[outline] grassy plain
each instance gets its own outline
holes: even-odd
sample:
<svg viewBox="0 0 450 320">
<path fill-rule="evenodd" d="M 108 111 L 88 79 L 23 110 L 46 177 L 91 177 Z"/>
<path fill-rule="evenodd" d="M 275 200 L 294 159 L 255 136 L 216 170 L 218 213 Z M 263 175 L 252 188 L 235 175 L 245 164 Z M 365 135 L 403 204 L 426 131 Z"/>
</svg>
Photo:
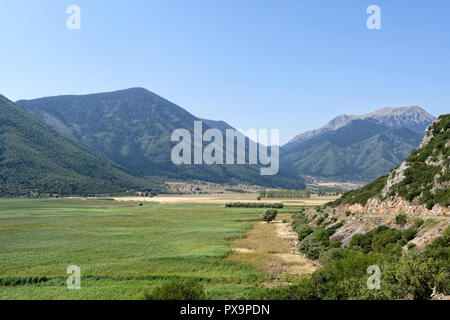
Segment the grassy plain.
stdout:
<svg viewBox="0 0 450 320">
<path fill-rule="evenodd" d="M 261 284 L 272 279 L 272 275 L 254 266 L 227 258 L 232 251 L 231 239 L 242 238 L 252 225 L 244 222 L 260 219 L 261 209 L 241 208 L 225 208 L 222 204 L 180 203 L 163 204 L 145 201 L 141 207 L 138 202 L 121 202 L 108 200 L 54 199 L 5 199 L 0 201 L 0 284 L 0 299 L 141 299 L 145 292 L 166 281 L 176 278 L 190 278 L 202 281 L 206 289 L 207 297 L 213 299 L 227 299 L 251 297 L 255 290 L 262 290 Z M 81 268 L 82 281 L 80 290 L 70 290 L 66 288 L 66 268 L 74 264 Z M 31 285 L 20 283 L 39 276 L 47 278 Z M 293 212 L 293 206 L 280 212 Z"/>
</svg>

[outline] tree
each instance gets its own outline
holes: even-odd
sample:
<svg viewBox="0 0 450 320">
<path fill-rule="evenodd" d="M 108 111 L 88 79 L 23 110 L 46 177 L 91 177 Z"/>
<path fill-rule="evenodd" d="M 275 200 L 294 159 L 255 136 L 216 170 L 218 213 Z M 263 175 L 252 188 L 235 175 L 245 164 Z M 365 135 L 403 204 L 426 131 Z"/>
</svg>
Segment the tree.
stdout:
<svg viewBox="0 0 450 320">
<path fill-rule="evenodd" d="M 267 222 L 267 223 L 271 223 L 269 222 L 272 221 L 276 218 L 278 211 L 275 209 L 267 209 L 263 214 L 263 220 Z"/>
</svg>

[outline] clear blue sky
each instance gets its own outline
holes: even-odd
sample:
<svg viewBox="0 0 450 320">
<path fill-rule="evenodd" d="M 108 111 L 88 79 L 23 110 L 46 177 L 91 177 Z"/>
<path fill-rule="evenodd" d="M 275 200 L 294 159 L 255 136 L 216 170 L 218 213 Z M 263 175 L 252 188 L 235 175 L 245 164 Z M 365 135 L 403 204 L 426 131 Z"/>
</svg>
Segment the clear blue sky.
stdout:
<svg viewBox="0 0 450 320">
<path fill-rule="evenodd" d="M 309 1 L 267 0 L 134 0 L 130 1 L 74 0 L 46 0 L 20 1 L 0 0 L 0 92 L 13 100 L 63 94 L 80 94 L 115 90 L 138 86 L 146 88 L 180 105 L 196 116 L 224 120 L 238 128 L 279 128 L 282 142 L 301 132 L 322 126 L 334 116 L 344 113 L 365 113 L 384 106 L 420 105 L 434 115 L 450 112 L 450 1 L 376 0 Z M 375 3 L 381 8 L 382 30 L 366 29 L 366 7 Z M 81 30 L 68 30 L 66 9 L 71 3 L 81 7 Z"/>
</svg>

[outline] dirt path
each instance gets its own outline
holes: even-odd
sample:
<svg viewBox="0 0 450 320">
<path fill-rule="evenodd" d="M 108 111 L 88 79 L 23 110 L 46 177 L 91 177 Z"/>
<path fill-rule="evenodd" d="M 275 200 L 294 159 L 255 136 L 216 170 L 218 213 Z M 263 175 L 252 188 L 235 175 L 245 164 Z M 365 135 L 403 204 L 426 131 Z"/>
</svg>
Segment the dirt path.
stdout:
<svg viewBox="0 0 450 320">
<path fill-rule="evenodd" d="M 297 245 L 298 244 L 297 235 L 292 229 L 290 225 L 290 215 L 280 215 L 277 220 L 269 224 L 264 222 L 253 222 L 253 229 L 249 230 L 246 238 L 235 240 L 233 246 L 234 252 L 226 258 L 241 263 L 252 265 L 272 275 L 277 276 L 278 284 L 283 284 L 283 280 L 303 277 L 312 273 L 319 267 L 318 263 L 305 258 L 302 254 L 298 252 Z M 283 219 L 287 220 L 283 223 Z"/>
</svg>

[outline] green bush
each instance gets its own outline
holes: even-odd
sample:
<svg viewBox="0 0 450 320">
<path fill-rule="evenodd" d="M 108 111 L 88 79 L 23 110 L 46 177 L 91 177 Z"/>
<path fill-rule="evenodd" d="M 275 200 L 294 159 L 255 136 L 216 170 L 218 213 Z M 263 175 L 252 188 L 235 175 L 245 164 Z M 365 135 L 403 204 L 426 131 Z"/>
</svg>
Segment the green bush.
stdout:
<svg viewBox="0 0 450 320">
<path fill-rule="evenodd" d="M 315 231 L 312 228 L 307 225 L 302 225 L 304 226 L 301 226 L 297 232 L 298 232 L 298 240 L 301 241 L 309 235 L 313 233 Z"/>
<path fill-rule="evenodd" d="M 205 296 L 204 289 L 200 282 L 191 280 L 173 280 L 154 289 L 151 294 L 145 294 L 144 299 L 147 300 L 204 300 Z"/>
<path fill-rule="evenodd" d="M 305 254 L 308 258 L 313 260 L 317 260 L 322 252 L 326 250 L 326 247 L 316 240 L 316 235 L 317 234 L 313 233 L 306 237 L 300 242 L 298 247 L 301 252 Z"/>
<path fill-rule="evenodd" d="M 316 225 L 319 226 L 322 224 L 325 219 L 324 217 L 320 217 L 316 222 Z"/>
<path fill-rule="evenodd" d="M 416 236 L 418 231 L 417 230 L 415 227 L 411 227 L 403 231 L 403 235 L 402 235 L 405 240 L 408 241 L 412 240 Z"/>
<path fill-rule="evenodd" d="M 407 222 L 407 218 L 406 214 L 400 214 L 395 216 L 395 222 L 400 225 L 405 225 Z"/>
<path fill-rule="evenodd" d="M 329 247 L 332 248 L 340 248 L 342 244 L 341 241 L 337 240 L 333 240 L 329 242 Z"/>
<path fill-rule="evenodd" d="M 241 207 L 246 208 L 273 208 L 280 209 L 284 207 L 285 206 L 281 203 L 246 203 L 236 202 L 234 203 L 230 202 L 225 204 L 225 207 L 232 207 L 237 208 Z"/>
<path fill-rule="evenodd" d="M 269 223 L 275 219 L 278 213 L 279 212 L 275 209 L 267 209 L 263 214 L 263 220 Z"/>
</svg>

